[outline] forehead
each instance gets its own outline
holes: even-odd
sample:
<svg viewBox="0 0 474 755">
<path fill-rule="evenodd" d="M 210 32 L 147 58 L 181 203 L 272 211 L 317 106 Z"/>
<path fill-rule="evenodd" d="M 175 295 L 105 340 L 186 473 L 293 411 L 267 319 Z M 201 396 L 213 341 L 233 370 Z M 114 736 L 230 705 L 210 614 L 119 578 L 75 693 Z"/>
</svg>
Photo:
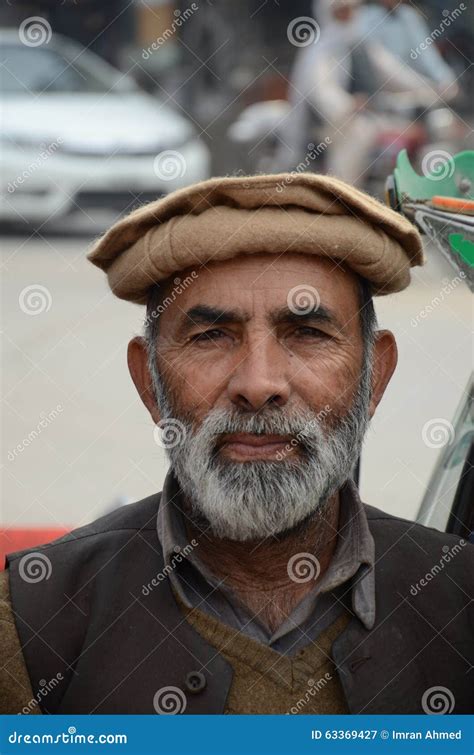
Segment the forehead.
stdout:
<svg viewBox="0 0 474 755">
<path fill-rule="evenodd" d="M 287 253 L 281 255 L 263 253 L 261 254 L 241 255 L 230 260 L 207 264 L 196 271 L 191 284 L 181 291 L 175 301 L 182 310 L 199 303 L 227 307 L 234 306 L 251 311 L 268 310 L 286 303 L 289 293 L 295 289 L 294 296 L 300 291 L 303 297 L 305 288 L 316 290 L 321 300 L 339 314 L 340 319 L 350 319 L 359 308 L 359 292 L 357 275 L 348 267 L 331 259 L 314 255 Z M 187 271 L 183 271 L 181 278 L 185 278 Z"/>
<path fill-rule="evenodd" d="M 241 255 L 230 260 L 207 264 L 199 268 L 183 270 L 165 286 L 159 300 L 165 304 L 160 315 L 160 332 L 162 336 L 177 332 L 189 319 L 186 313 L 199 306 L 235 313 L 247 323 L 267 321 L 267 324 L 284 311 L 292 312 L 301 307 L 307 311 L 313 310 L 313 301 L 319 313 L 328 312 L 337 328 L 354 335 L 359 334 L 359 322 L 360 298 L 358 277 L 349 267 L 328 258 L 300 253 L 287 253 L 280 257 L 275 254 L 262 254 Z"/>
</svg>

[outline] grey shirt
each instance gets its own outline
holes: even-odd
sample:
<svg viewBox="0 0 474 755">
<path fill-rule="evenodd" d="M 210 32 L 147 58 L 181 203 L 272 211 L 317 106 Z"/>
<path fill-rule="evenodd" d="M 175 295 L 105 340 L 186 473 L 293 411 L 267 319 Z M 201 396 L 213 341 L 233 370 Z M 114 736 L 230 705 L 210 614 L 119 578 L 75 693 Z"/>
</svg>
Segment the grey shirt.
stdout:
<svg viewBox="0 0 474 755">
<path fill-rule="evenodd" d="M 158 538 L 162 546 L 166 570 L 173 588 L 187 607 L 197 607 L 250 637 L 283 654 L 292 655 L 318 636 L 346 609 L 360 620 L 367 629 L 371 629 L 375 623 L 374 542 L 369 529 L 364 505 L 361 501 L 355 483 L 349 479 L 340 490 L 340 513 L 337 544 L 328 568 L 320 579 L 275 632 L 271 633 L 256 616 L 252 615 L 239 598 L 225 583 L 225 579 L 218 579 L 200 559 L 187 536 L 183 512 L 180 503 L 180 489 L 171 469 L 165 479 L 157 519 Z"/>
</svg>

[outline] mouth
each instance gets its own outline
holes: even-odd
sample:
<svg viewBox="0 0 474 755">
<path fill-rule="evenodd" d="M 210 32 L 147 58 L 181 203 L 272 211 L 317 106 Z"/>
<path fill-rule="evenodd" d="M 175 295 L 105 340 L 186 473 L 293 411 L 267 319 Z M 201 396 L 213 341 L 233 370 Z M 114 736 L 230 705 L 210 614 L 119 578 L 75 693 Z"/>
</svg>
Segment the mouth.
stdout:
<svg viewBox="0 0 474 755">
<path fill-rule="evenodd" d="M 234 434 L 224 435 L 218 446 L 218 451 L 234 461 L 244 461 L 261 459 L 274 460 L 277 454 L 285 451 L 285 455 L 294 452 L 294 448 L 290 444 L 293 437 L 289 436 L 262 434 L 260 435 L 247 433 Z"/>
</svg>

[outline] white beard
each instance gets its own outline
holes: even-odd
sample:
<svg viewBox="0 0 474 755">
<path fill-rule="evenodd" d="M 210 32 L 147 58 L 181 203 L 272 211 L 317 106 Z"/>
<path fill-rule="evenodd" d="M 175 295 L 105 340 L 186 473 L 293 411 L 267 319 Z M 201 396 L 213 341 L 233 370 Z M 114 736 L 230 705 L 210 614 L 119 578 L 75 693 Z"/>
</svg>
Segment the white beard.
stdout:
<svg viewBox="0 0 474 755">
<path fill-rule="evenodd" d="M 321 511 L 326 503 L 351 475 L 360 454 L 364 435 L 368 425 L 369 381 L 363 378 L 352 407 L 327 430 L 310 409 L 289 414 L 283 409 L 268 409 L 256 414 L 238 413 L 234 410 L 215 410 L 210 412 L 195 432 L 190 422 L 172 412 L 159 378 L 154 382 L 163 425 L 170 417 L 184 425 L 183 441 L 167 450 L 173 471 L 190 507 L 190 514 L 197 525 L 209 527 L 215 536 L 240 541 L 258 540 L 290 530 L 311 515 Z M 300 452 L 293 452 L 276 461 L 233 462 L 216 454 L 216 443 L 221 434 L 244 432 L 286 435 L 299 438 Z"/>
</svg>

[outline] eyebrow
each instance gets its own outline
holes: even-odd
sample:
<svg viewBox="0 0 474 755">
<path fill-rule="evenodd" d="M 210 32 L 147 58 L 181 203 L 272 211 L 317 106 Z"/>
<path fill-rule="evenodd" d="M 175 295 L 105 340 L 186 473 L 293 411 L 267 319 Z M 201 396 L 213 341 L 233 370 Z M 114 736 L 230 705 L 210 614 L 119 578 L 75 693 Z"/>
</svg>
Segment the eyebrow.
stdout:
<svg viewBox="0 0 474 755">
<path fill-rule="evenodd" d="M 201 304 L 192 307 L 184 313 L 184 320 L 180 327 L 181 332 L 186 332 L 196 325 L 243 324 L 250 320 L 251 316 L 239 310 L 228 310 Z M 287 307 L 283 307 L 270 314 L 270 321 L 273 326 L 291 323 L 300 325 L 305 324 L 329 324 L 339 329 L 342 327 L 334 311 L 328 307 L 320 304 L 317 309 L 307 312 L 303 310 L 299 313 L 291 310 Z"/>
</svg>

